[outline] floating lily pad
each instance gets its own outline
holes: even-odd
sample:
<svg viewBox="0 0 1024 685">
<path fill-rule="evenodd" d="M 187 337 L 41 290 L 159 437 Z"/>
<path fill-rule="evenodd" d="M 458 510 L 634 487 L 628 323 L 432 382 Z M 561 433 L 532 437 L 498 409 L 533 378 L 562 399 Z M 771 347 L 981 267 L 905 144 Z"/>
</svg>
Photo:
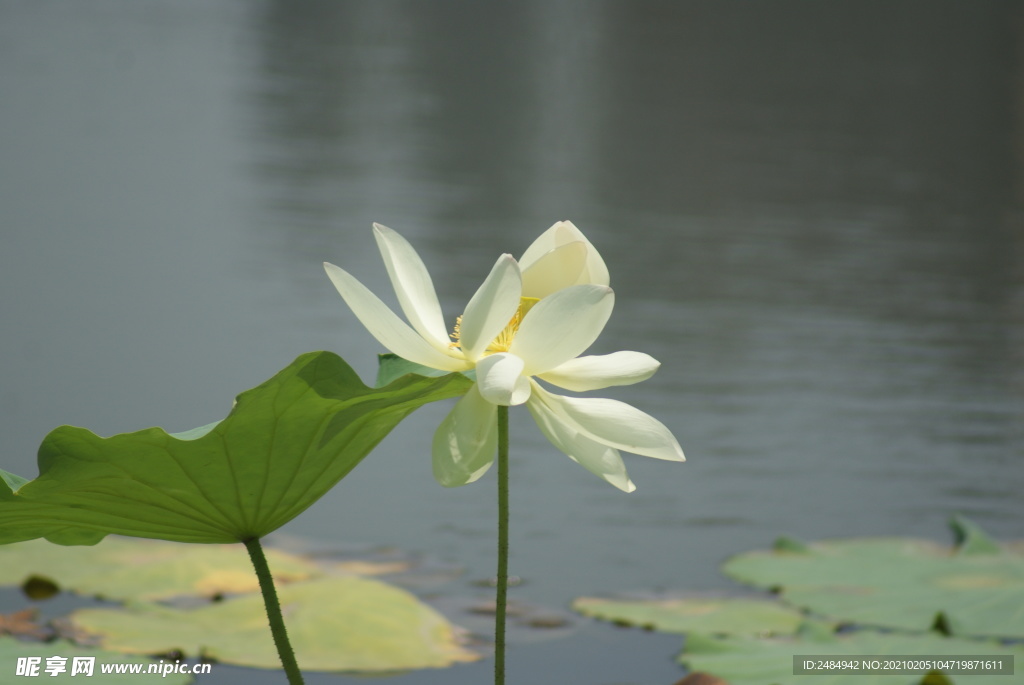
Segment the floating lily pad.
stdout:
<svg viewBox="0 0 1024 685">
<path fill-rule="evenodd" d="M 573 609 L 585 615 L 621 624 L 637 626 L 672 633 L 685 633 L 696 631 L 711 634 L 722 633 L 744 635 L 773 634 L 792 634 L 804 619 L 800 613 L 774 601 L 734 598 L 690 598 L 628 601 L 591 598 L 580 598 L 573 602 Z"/>
<path fill-rule="evenodd" d="M 151 678 L 168 685 L 183 685 L 194 682 L 191 674 L 169 673 L 162 678 L 159 674 L 163 667 L 157 660 L 111 652 L 93 647 L 80 647 L 65 641 L 58 641 L 46 643 L 26 642 L 8 637 L 0 637 L 0 665 L 5 681 L 12 682 L 40 680 L 47 683 L 77 683 L 84 682 L 90 685 L 123 685 L 127 681 Z M 151 664 L 162 668 L 151 675 L 129 675 L 124 672 L 103 674 L 103 665 L 116 665 L 140 665 L 144 674 Z M 39 657 L 38 674 L 34 679 L 30 676 L 16 677 L 19 659 Z M 75 657 L 95 657 L 91 678 L 80 672 L 72 675 Z M 53 663 L 64 666 L 64 671 L 51 675 L 46 670 L 48 664 L 47 659 L 53 657 L 64 658 L 63 662 L 58 659 Z M 21 662 L 23 669 L 26 662 Z"/>
<path fill-rule="evenodd" d="M 370 576 L 385 575 L 405 572 L 410 570 L 412 564 L 407 561 L 392 561 L 388 562 L 382 561 L 349 560 L 337 562 L 334 567 L 341 571 L 364 576 Z"/>
<path fill-rule="evenodd" d="M 255 592 L 259 590 L 258 581 L 246 551 L 241 545 L 196 545 L 135 539 L 109 538 L 92 547 L 64 547 L 40 539 L 0 546 L 0 585 L 21 585 L 28 577 L 47 578 L 63 589 L 84 595 L 94 595 L 114 600 L 137 599 L 152 600 L 191 595 L 208 597 L 220 594 Z M 313 563 L 278 550 L 268 549 L 266 555 L 276 581 L 285 582 L 307 579 L 322 574 L 321 569 Z"/>
<path fill-rule="evenodd" d="M 883 660 L 887 656 L 903 656 L 980 655 L 1021 656 L 1024 651 L 1010 649 L 995 642 L 942 637 L 936 634 L 912 635 L 864 630 L 836 635 L 827 625 L 808 622 L 798 631 L 798 636 L 769 638 L 736 636 L 714 637 L 698 633 L 688 635 L 684 649 L 677 660 L 689 669 L 711 673 L 725 680 L 731 685 L 872 685 L 919 685 L 924 675 L 872 674 L 794 674 L 793 661 L 795 655 L 846 655 Z M 929 683 L 948 682 L 957 685 L 993 685 L 1006 677 L 986 675 L 947 675 L 945 680 L 933 675 Z"/>
<path fill-rule="evenodd" d="M 306 353 L 265 383 L 238 396 L 235 406 L 224 420 L 186 433 L 170 434 L 156 427 L 104 439 L 82 428 L 60 426 L 45 438 L 39 450 L 39 477 L 32 481 L 0 471 L 0 544 L 43 537 L 60 544 L 93 544 L 110 533 L 185 542 L 228 543 L 262 537 L 297 516 L 337 483 L 410 412 L 426 403 L 463 394 L 472 382 L 458 373 L 434 378 L 405 376 L 380 389 L 369 389 L 340 357 L 328 352 Z"/>
<path fill-rule="evenodd" d="M 322 579 L 286 585 L 279 590 L 283 612 L 300 667 L 304 670 L 333 671 L 380 671 L 440 667 L 480 658 L 459 644 L 456 629 L 443 616 L 406 591 L 372 579 L 352 576 Z M 164 653 L 175 649 L 189 656 L 204 655 L 223 663 L 262 668 L 281 667 L 269 632 L 263 600 L 258 596 L 247 596 L 187 611 L 156 605 L 135 605 L 124 610 L 106 609 L 85 609 L 74 612 L 70 620 L 75 627 L 97 636 L 103 648 L 137 654 Z"/>
<path fill-rule="evenodd" d="M 825 616 L 859 624 L 923 631 L 939 623 L 952 634 L 1024 638 L 1024 555 L 1019 548 L 994 544 L 974 525 L 957 518 L 952 524 L 959 544 L 950 548 L 925 541 L 893 538 L 837 540 L 807 545 L 804 551 L 787 546 L 784 550 L 752 552 L 735 557 L 722 566 L 725 573 L 737 580 L 761 587 L 779 589 L 787 602 Z"/>
</svg>

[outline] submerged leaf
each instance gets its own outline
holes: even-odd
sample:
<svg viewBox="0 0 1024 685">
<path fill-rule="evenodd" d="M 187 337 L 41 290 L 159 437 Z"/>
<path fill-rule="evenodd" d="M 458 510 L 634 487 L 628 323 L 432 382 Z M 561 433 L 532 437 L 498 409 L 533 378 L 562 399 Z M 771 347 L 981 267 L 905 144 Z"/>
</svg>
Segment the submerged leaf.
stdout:
<svg viewBox="0 0 1024 685">
<path fill-rule="evenodd" d="M 290 584 L 279 589 L 279 597 L 299 664 L 303 670 L 336 671 L 344 670 L 383 671 L 419 668 L 441 667 L 480 658 L 458 644 L 455 628 L 444 617 L 406 591 L 372 579 L 350 576 Z M 126 610 L 106 609 L 78 609 L 70 618 L 75 627 L 96 635 L 104 648 L 131 653 L 163 653 L 176 649 L 191 657 L 201 653 L 224 663 L 263 668 L 279 668 L 262 599 L 257 594 L 185 611 L 154 605 L 135 605 Z"/>
<path fill-rule="evenodd" d="M 44 440 L 39 451 L 39 477 L 31 481 L 0 472 L 0 544 L 43 537 L 60 544 L 93 544 L 110 533 L 185 542 L 218 543 L 238 542 L 268 534 L 301 513 L 355 467 L 404 417 L 422 404 L 463 394 L 472 382 L 457 373 L 433 379 L 407 375 L 382 388 L 369 389 L 340 357 L 328 352 L 306 353 L 265 383 L 238 396 L 236 405 L 223 421 L 175 436 L 157 427 L 103 439 L 85 429 L 66 426 L 55 429 Z"/>
<path fill-rule="evenodd" d="M 38 608 L 28 608 L 8 614 L 0 614 L 0 635 L 23 636 L 39 639 L 48 639 L 53 632 L 37 622 Z"/>
</svg>

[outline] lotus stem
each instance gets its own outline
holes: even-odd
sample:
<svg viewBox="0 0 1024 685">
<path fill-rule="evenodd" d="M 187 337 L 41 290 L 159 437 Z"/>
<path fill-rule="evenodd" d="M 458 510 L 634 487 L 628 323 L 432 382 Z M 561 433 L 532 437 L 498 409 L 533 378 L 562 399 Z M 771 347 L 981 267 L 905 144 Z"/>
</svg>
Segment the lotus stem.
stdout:
<svg viewBox="0 0 1024 685">
<path fill-rule="evenodd" d="M 259 538 L 251 538 L 243 542 L 248 552 L 253 564 L 264 600 L 271 631 L 282 665 L 287 676 L 289 685 L 303 685 L 303 678 L 287 633 L 280 604 L 269 567 Z"/>
<path fill-rule="evenodd" d="M 496 583 L 495 634 L 495 685 L 505 685 L 505 632 L 508 579 L 509 533 L 509 408 L 505 406 L 497 406 L 498 434 L 498 562 Z"/>
</svg>

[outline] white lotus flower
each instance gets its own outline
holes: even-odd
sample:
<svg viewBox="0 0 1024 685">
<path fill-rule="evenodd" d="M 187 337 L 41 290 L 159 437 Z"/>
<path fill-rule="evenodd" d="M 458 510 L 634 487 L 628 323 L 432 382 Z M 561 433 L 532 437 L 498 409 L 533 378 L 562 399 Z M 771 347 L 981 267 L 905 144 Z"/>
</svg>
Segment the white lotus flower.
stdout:
<svg viewBox="0 0 1024 685">
<path fill-rule="evenodd" d="M 660 363 L 648 355 L 630 350 L 595 356 L 579 356 L 596 340 L 612 312 L 614 297 L 606 266 L 597 251 L 571 221 L 555 223 L 528 248 L 519 262 L 506 253 L 500 257 L 449 333 L 429 274 L 414 248 L 394 230 L 374 223 L 374 234 L 407 323 L 349 273 L 327 262 L 325 268 L 334 285 L 361 322 L 382 345 L 405 360 L 452 373 L 475 369 L 477 381 L 437 428 L 432 445 L 434 477 L 444 486 L 456 486 L 475 481 L 492 465 L 497 449 L 497 406 L 526 405 L 545 437 L 556 447 L 595 474 L 628 493 L 634 490 L 618 450 L 665 460 L 685 461 L 679 443 L 661 422 L 630 405 L 610 399 L 569 397 L 550 393 L 536 379 L 573 391 L 586 391 L 643 381 L 655 373 Z"/>
</svg>

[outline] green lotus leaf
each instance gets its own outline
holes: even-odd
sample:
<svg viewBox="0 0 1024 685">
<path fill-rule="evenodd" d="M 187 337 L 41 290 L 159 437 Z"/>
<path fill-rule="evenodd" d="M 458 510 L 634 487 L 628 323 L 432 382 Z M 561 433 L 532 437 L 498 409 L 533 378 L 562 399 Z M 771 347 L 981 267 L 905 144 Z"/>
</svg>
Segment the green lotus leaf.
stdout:
<svg viewBox="0 0 1024 685">
<path fill-rule="evenodd" d="M 393 353 L 378 354 L 378 372 L 376 380 L 376 387 L 382 387 L 406 375 L 410 374 L 427 377 L 439 377 L 445 375 L 445 371 L 425 366 L 405 359 Z M 460 373 L 473 382 L 476 378 L 476 372 L 474 368 Z"/>
<path fill-rule="evenodd" d="M 306 353 L 265 383 L 238 396 L 235 406 L 224 420 L 183 434 L 169 434 L 158 427 L 102 439 L 86 429 L 64 426 L 51 431 L 39 449 L 39 477 L 31 481 L 0 472 L 0 544 L 43 537 L 60 544 L 93 544 L 109 533 L 184 542 L 211 543 L 239 542 L 268 534 L 301 513 L 345 476 L 409 413 L 425 403 L 462 395 L 471 382 L 459 373 L 435 378 L 405 376 L 382 388 L 369 389 L 340 357 L 328 352 Z"/>
<path fill-rule="evenodd" d="M 378 354 L 378 372 L 376 380 L 376 387 L 383 387 L 407 374 L 411 374 L 428 377 L 442 377 L 446 372 L 409 361 L 393 353 Z"/>
<path fill-rule="evenodd" d="M 298 662 L 303 671 L 380 671 L 440 667 L 480 658 L 459 644 L 457 630 L 444 617 L 406 591 L 373 579 L 352 576 L 322 579 L 285 585 L 279 589 L 280 600 Z M 180 610 L 158 605 L 135 605 L 124 609 L 85 609 L 74 612 L 70 618 L 73 626 L 98 637 L 103 648 L 130 653 L 147 654 L 178 650 L 189 656 L 204 655 L 223 663 L 270 669 L 281 668 L 268 627 L 263 601 L 257 594 L 233 599 L 190 610 Z"/>
<path fill-rule="evenodd" d="M 800 613 L 775 601 L 737 598 L 682 598 L 632 601 L 591 598 L 579 598 L 573 602 L 572 608 L 581 614 L 621 624 L 638 626 L 670 633 L 686 633 L 694 631 L 711 634 L 792 634 L 803 619 Z"/>
<path fill-rule="evenodd" d="M 740 554 L 723 565 L 724 573 L 740 581 L 760 587 L 780 589 L 784 601 L 824 616 L 858 624 L 922 631 L 937 626 L 953 634 L 1015 638 L 1024 638 L 1024 549 L 992 542 L 976 525 L 957 518 L 952 523 L 958 544 L 952 548 L 921 540 L 890 538 L 837 540 L 808 545 L 805 552 L 789 548 Z"/>
<path fill-rule="evenodd" d="M 110 537 L 91 548 L 71 548 L 52 544 L 40 539 L 0 546 L 0 585 L 20 585 L 30 576 L 46 578 L 62 589 L 85 595 L 99 596 L 111 600 L 154 600 L 185 596 L 211 597 L 219 594 L 259 592 L 259 585 L 246 551 L 241 545 L 188 545 L 170 542 Z M 308 579 L 322 574 L 322 569 L 312 562 L 275 549 L 265 551 L 275 581 L 286 582 Z"/>
<path fill-rule="evenodd" d="M 157 660 L 108 651 L 93 647 L 82 647 L 63 640 L 45 643 L 24 641 L 4 636 L 0 638 L 0 666 L 3 680 L 10 682 L 31 682 L 37 680 L 49 683 L 87 683 L 91 685 L 122 685 L 126 682 L 151 680 L 170 685 L 183 685 L 194 682 L 192 675 L 168 672 L 166 676 L 162 675 L 163 665 Z M 16 677 L 16 671 L 19 658 L 40 657 L 38 676 Z M 83 673 L 72 674 L 74 657 L 95 657 L 92 676 L 87 676 Z M 127 672 L 103 674 L 103 665 L 125 665 L 129 669 L 134 663 L 141 666 L 141 674 L 131 676 Z M 47 659 L 52 657 L 62 657 L 66 659 L 63 663 L 65 671 L 51 675 L 46 671 Z M 151 664 L 160 669 L 150 674 L 145 673 Z M 211 665 L 211 674 L 217 666 Z M 175 664 L 173 659 L 164 663 Z"/>
<path fill-rule="evenodd" d="M 794 676 L 794 655 L 840 655 L 883 660 L 887 656 L 904 656 L 925 658 L 947 656 L 999 656 L 1007 658 L 1021 655 L 1024 651 L 994 642 L 944 637 L 934 633 L 914 635 L 866 630 L 837 634 L 824 624 L 807 621 L 795 636 L 763 638 L 744 636 L 716 637 L 698 633 L 688 635 L 684 649 L 677 660 L 689 669 L 711 673 L 733 685 L 899 685 L 914 685 L 950 682 L 956 685 L 990 685 L 1006 677 L 989 675 L 932 675 L 925 681 L 925 674 L 913 675 L 884 673 L 870 674 L 802 673 Z"/>
</svg>

